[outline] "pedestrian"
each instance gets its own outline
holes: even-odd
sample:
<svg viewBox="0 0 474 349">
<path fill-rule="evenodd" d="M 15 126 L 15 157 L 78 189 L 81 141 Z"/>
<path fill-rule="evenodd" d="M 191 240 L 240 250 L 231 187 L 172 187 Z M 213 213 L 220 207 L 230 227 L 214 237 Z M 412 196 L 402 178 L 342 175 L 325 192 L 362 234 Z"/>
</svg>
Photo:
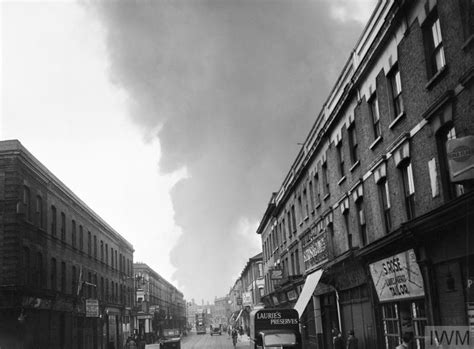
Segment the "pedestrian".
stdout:
<svg viewBox="0 0 474 349">
<path fill-rule="evenodd" d="M 405 332 L 402 337 L 402 343 L 395 348 L 396 349 L 405 349 L 409 348 L 409 345 L 412 340 L 412 333 L 410 332 Z"/>
<path fill-rule="evenodd" d="M 336 328 L 335 327 L 332 331 L 333 335 L 333 343 L 334 349 L 344 349 L 344 345 L 341 332 Z"/>
<path fill-rule="evenodd" d="M 350 330 L 348 333 L 348 336 L 346 344 L 346 349 L 358 349 L 358 339 L 355 337 L 354 330 Z"/>
</svg>

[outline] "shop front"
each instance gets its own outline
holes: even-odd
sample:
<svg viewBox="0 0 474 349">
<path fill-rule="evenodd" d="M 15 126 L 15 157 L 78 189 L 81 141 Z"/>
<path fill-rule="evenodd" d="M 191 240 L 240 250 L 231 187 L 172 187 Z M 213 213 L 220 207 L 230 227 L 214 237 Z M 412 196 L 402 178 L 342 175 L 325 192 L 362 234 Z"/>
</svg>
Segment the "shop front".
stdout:
<svg viewBox="0 0 474 349">
<path fill-rule="evenodd" d="M 378 326 L 381 330 L 381 340 L 378 347 L 389 349 L 394 348 L 400 344 L 400 340 L 403 334 L 408 333 L 413 337 L 413 348 L 424 349 L 424 333 L 425 327 L 428 323 L 427 308 L 425 293 L 424 279 L 414 249 L 408 249 L 396 254 L 377 260 L 369 265 L 370 273 L 378 302 Z"/>
</svg>

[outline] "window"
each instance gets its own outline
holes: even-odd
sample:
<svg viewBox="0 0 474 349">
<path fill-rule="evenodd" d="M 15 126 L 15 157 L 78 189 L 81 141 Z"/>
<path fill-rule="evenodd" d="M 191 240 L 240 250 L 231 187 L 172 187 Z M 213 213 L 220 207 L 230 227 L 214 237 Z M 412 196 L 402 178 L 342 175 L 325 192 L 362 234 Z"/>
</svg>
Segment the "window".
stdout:
<svg viewBox="0 0 474 349">
<path fill-rule="evenodd" d="M 39 196 L 36 196 L 36 221 L 37 225 L 39 228 L 43 228 L 44 227 L 43 214 L 43 205 L 41 196 L 37 195 Z"/>
<path fill-rule="evenodd" d="M 79 225 L 79 247 L 80 251 L 83 251 L 83 229 L 82 225 Z"/>
<path fill-rule="evenodd" d="M 50 287 L 53 291 L 57 290 L 57 270 L 56 259 L 54 258 L 51 259 L 50 272 Z"/>
<path fill-rule="evenodd" d="M 380 118 L 379 112 L 378 101 L 376 93 L 374 93 L 368 102 L 370 110 L 373 126 L 374 139 L 381 137 L 381 133 Z"/>
<path fill-rule="evenodd" d="M 385 232 L 388 233 L 390 232 L 392 227 L 391 222 L 390 210 L 391 206 L 390 201 L 390 194 L 389 189 L 388 182 L 386 178 L 382 178 L 378 184 L 378 188 L 380 199 L 384 224 L 385 228 Z"/>
<path fill-rule="evenodd" d="M 290 209 L 287 213 L 288 227 L 288 238 L 291 238 L 291 234 L 293 230 L 292 227 L 291 211 Z"/>
<path fill-rule="evenodd" d="M 403 190 L 405 199 L 405 206 L 407 215 L 407 219 L 409 220 L 415 217 L 415 204 L 414 200 L 415 188 L 414 183 L 412 166 L 410 161 L 408 160 L 401 165 L 402 179 Z"/>
<path fill-rule="evenodd" d="M 337 146 L 337 151 L 339 163 L 339 171 L 340 177 L 344 177 L 345 174 L 344 169 L 344 158 L 343 151 L 342 142 L 341 140 Z"/>
<path fill-rule="evenodd" d="M 293 227 L 293 233 L 296 233 L 297 228 L 296 227 L 296 222 L 295 207 L 293 204 L 291 207 L 291 212 Z"/>
<path fill-rule="evenodd" d="M 322 165 L 322 176 L 324 196 L 325 198 L 328 194 L 329 196 L 329 185 L 328 176 L 327 161 L 325 161 Z"/>
<path fill-rule="evenodd" d="M 109 251 L 107 242 L 105 245 L 105 263 L 108 264 L 109 260 Z"/>
<path fill-rule="evenodd" d="M 57 211 L 55 206 L 53 204 L 51 207 L 51 234 L 54 236 L 56 236 L 57 230 Z"/>
<path fill-rule="evenodd" d="M 301 196 L 300 195 L 297 200 L 298 206 L 298 210 L 299 220 L 300 224 L 303 220 L 304 215 L 302 201 Z"/>
<path fill-rule="evenodd" d="M 300 274 L 300 270 L 299 257 L 299 252 L 297 248 L 295 251 L 295 274 L 298 275 Z"/>
<path fill-rule="evenodd" d="M 423 26 L 423 31 L 425 48 L 425 52 L 427 64 L 427 73 L 429 80 L 433 77 L 439 72 L 446 66 L 443 43 L 441 31 L 439 18 L 436 9 L 431 12 L 431 13 Z"/>
<path fill-rule="evenodd" d="M 97 237 L 95 234 L 93 238 L 93 242 L 94 246 L 93 244 L 94 252 L 94 258 L 97 259 L 97 251 L 98 253 L 97 246 Z"/>
<path fill-rule="evenodd" d="M 92 236 L 90 231 L 88 231 L 88 238 L 87 242 L 88 254 L 90 256 L 92 256 Z"/>
<path fill-rule="evenodd" d="M 96 298 L 98 297 L 98 280 L 96 272 L 93 277 L 93 283 L 95 286 L 93 288 L 93 297 Z"/>
<path fill-rule="evenodd" d="M 72 271 L 71 276 L 72 274 L 71 285 L 71 293 L 72 295 L 76 295 L 77 291 L 77 282 L 76 267 L 74 266 L 72 266 Z"/>
<path fill-rule="evenodd" d="M 44 276 L 43 261 L 43 257 L 41 252 L 38 252 L 37 255 L 37 284 L 39 288 L 43 288 L 44 284 L 45 284 L 44 280 L 45 274 Z"/>
<path fill-rule="evenodd" d="M 61 212 L 61 240 L 64 241 L 65 241 L 66 237 L 66 220 L 65 213 L 63 212 Z"/>
<path fill-rule="evenodd" d="M 311 211 L 313 211 L 315 207 L 314 198 L 314 192 L 313 183 L 311 179 L 309 182 L 309 194 L 311 209 Z"/>
<path fill-rule="evenodd" d="M 103 298 L 107 301 L 109 301 L 109 281 L 106 277 L 105 282 L 105 298 Z"/>
<path fill-rule="evenodd" d="M 28 247 L 24 247 L 23 250 L 23 267 L 24 285 L 29 287 L 31 280 L 30 281 L 31 270 L 30 251 Z"/>
<path fill-rule="evenodd" d="M 314 180 L 315 198 L 315 203 L 316 207 L 319 206 L 321 201 L 320 196 L 319 180 L 319 176 L 317 171 L 314 175 Z"/>
<path fill-rule="evenodd" d="M 26 220 L 31 221 L 31 198 L 30 189 L 26 186 L 24 186 L 23 189 L 23 198 L 24 212 Z"/>
<path fill-rule="evenodd" d="M 286 225 L 285 218 L 283 218 L 281 223 L 282 229 L 282 243 L 285 244 L 286 244 L 287 240 Z"/>
<path fill-rule="evenodd" d="M 92 298 L 92 276 L 91 272 L 88 272 L 88 279 L 87 290 L 87 294 L 88 298 Z"/>
<path fill-rule="evenodd" d="M 76 221 L 74 220 L 72 220 L 71 223 L 72 232 L 71 237 L 71 243 L 73 248 L 76 248 L 76 238 L 77 240 L 76 231 Z"/>
<path fill-rule="evenodd" d="M 308 203 L 307 192 L 305 188 L 303 191 L 303 199 L 304 217 L 305 219 L 308 218 L 309 212 L 309 207 Z"/>
<path fill-rule="evenodd" d="M 447 200 L 453 199 L 463 194 L 464 192 L 464 186 L 461 184 L 451 183 L 449 176 L 448 158 L 447 149 L 447 144 L 448 140 L 457 139 L 455 129 L 450 122 L 449 124 L 443 127 L 438 131 L 436 135 L 438 148 L 441 177 L 442 186 L 444 195 Z"/>
<path fill-rule="evenodd" d="M 105 278 L 101 277 L 100 286 L 100 296 L 101 298 L 99 299 L 103 300 L 105 299 L 105 295 L 104 291 L 105 293 L 104 286 L 104 279 Z"/>
<path fill-rule="evenodd" d="M 402 95 L 402 90 L 401 83 L 400 72 L 397 65 L 395 65 L 390 74 L 388 78 L 389 78 L 392 96 L 394 111 L 394 118 L 400 116 L 404 111 L 404 107 Z"/>
<path fill-rule="evenodd" d="M 66 291 L 66 264 L 65 262 L 61 262 L 61 292 L 65 293 Z"/>
<path fill-rule="evenodd" d="M 356 132 L 355 121 L 349 126 L 348 130 L 348 134 L 351 160 L 352 164 L 355 164 L 359 159 L 358 150 L 358 146 Z"/>
<path fill-rule="evenodd" d="M 368 242 L 367 235 L 365 217 L 364 206 L 363 199 L 359 198 L 356 202 L 357 216 L 359 228 L 360 242 L 362 247 L 363 246 L 367 245 Z"/>
<path fill-rule="evenodd" d="M 461 13 L 463 25 L 464 35 L 465 40 L 467 40 L 474 35 L 474 2 L 471 0 L 461 0 L 460 3 L 461 9 Z"/>
<path fill-rule="evenodd" d="M 101 262 L 104 262 L 104 243 L 101 239 L 100 244 L 100 254 Z"/>
<path fill-rule="evenodd" d="M 342 212 L 347 235 L 348 248 L 351 249 L 353 246 L 353 237 L 350 229 L 349 218 L 349 208 L 348 210 L 349 204 L 349 200 L 346 198 L 343 203 L 340 204 L 345 205 L 347 205 L 347 208 L 344 208 L 344 210 Z"/>
<path fill-rule="evenodd" d="M 117 268 L 118 263 L 117 254 L 117 250 L 113 251 L 115 252 L 115 263 L 114 266 L 116 270 Z"/>
</svg>

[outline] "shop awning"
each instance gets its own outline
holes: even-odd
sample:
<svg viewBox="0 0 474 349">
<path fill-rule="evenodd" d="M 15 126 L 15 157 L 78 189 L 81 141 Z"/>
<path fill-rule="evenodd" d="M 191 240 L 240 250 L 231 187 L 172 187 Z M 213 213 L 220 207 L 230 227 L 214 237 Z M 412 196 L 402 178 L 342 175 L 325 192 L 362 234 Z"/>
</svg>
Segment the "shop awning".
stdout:
<svg viewBox="0 0 474 349">
<path fill-rule="evenodd" d="M 238 321 L 242 313 L 243 309 L 241 309 L 238 315 L 235 320 L 236 321 Z"/>
<path fill-rule="evenodd" d="M 310 299 L 313 294 L 322 275 L 323 271 L 324 270 L 320 269 L 310 274 L 306 277 L 305 283 L 297 301 L 294 307 L 294 309 L 298 311 L 299 317 L 301 317 Z"/>
</svg>

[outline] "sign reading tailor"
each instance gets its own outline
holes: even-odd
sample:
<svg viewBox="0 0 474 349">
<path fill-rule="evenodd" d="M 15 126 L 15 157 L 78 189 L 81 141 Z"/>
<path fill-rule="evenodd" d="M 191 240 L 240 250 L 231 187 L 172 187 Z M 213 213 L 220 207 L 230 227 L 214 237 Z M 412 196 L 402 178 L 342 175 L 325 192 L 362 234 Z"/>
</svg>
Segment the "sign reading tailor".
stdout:
<svg viewBox="0 0 474 349">
<path fill-rule="evenodd" d="M 423 278 L 419 267 L 416 261 L 416 257 L 414 249 L 409 250 L 376 262 L 370 265 L 370 271 L 380 302 L 424 296 Z"/>
<path fill-rule="evenodd" d="M 283 309 L 277 310 L 267 309 L 263 309 L 258 311 L 255 315 L 255 327 L 261 329 L 291 328 L 299 329 L 299 317 L 297 311 L 293 309 Z"/>
</svg>

